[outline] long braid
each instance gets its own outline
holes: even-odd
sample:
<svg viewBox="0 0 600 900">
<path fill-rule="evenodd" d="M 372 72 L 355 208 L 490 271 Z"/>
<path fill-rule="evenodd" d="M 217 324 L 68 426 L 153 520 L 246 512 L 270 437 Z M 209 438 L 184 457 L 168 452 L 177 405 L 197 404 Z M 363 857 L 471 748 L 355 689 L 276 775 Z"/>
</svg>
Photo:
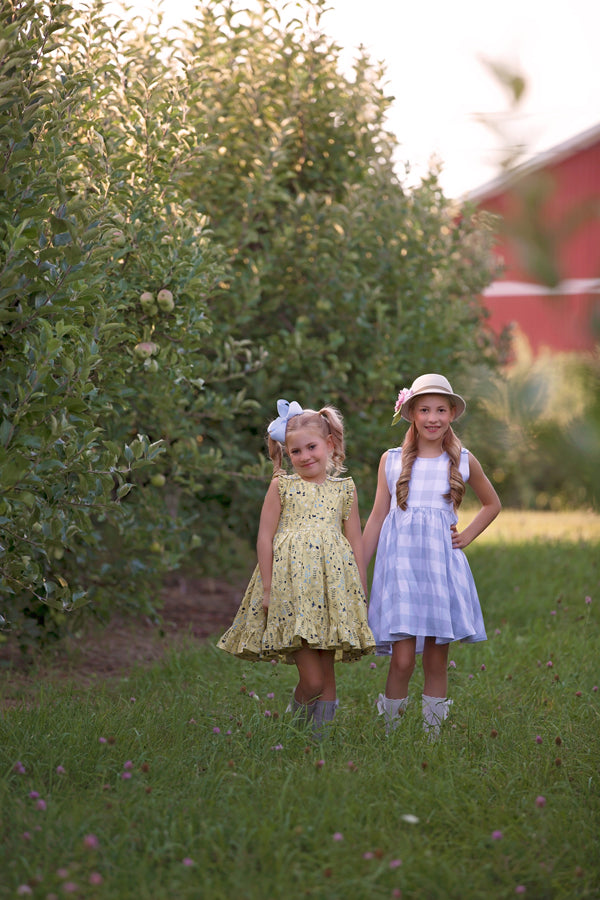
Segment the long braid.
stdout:
<svg viewBox="0 0 600 900">
<path fill-rule="evenodd" d="M 402 446 L 402 467 L 401 472 L 396 484 L 396 492 L 397 504 L 399 508 L 406 510 L 409 488 L 409 483 L 413 465 L 417 455 L 417 433 L 415 425 L 413 421 L 410 425 L 406 433 Z"/>
<path fill-rule="evenodd" d="M 463 478 L 459 470 L 460 458 L 462 448 L 462 444 L 450 426 L 442 442 L 442 449 L 446 451 L 450 459 L 449 468 L 449 477 L 450 489 L 443 497 L 452 502 L 455 510 L 457 510 L 463 499 L 466 489 Z"/>
</svg>

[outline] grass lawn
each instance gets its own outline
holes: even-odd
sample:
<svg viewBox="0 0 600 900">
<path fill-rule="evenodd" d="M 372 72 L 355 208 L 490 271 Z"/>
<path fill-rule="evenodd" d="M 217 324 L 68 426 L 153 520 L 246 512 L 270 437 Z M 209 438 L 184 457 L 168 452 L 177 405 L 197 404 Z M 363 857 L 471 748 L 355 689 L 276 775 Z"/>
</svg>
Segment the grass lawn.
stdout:
<svg viewBox="0 0 600 900">
<path fill-rule="evenodd" d="M 398 731 L 387 738 L 374 704 L 384 685 L 388 662 L 375 656 L 337 668 L 340 707 L 331 738 L 316 745 L 284 712 L 296 676 L 293 666 L 242 663 L 214 649 L 214 640 L 201 645 L 191 642 L 150 669 L 138 669 L 119 681 L 84 688 L 78 681 L 37 683 L 33 702 L 4 709 L 0 722 L 0 897 L 162 900 L 320 898 L 328 900 L 386 898 L 485 900 L 516 897 L 555 900 L 600 897 L 599 815 L 600 743 L 600 519 L 590 514 L 527 514 L 508 511 L 468 551 L 486 619 L 488 642 L 451 647 L 449 675 L 452 712 L 439 741 L 430 744 L 422 733 L 420 716 L 421 668 L 413 676 L 412 701 Z"/>
</svg>

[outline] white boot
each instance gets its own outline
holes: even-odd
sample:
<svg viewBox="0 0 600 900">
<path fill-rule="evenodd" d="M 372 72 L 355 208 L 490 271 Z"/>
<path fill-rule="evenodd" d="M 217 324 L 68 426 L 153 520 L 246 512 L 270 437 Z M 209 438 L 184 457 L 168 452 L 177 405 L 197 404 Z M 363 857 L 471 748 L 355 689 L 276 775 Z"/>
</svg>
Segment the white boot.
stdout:
<svg viewBox="0 0 600 900">
<path fill-rule="evenodd" d="M 320 740 L 328 734 L 339 704 L 338 698 L 326 701 L 320 700 L 316 701 L 312 718 L 313 726 L 313 733 L 316 740 Z"/>
<path fill-rule="evenodd" d="M 446 698 L 434 697 L 422 694 L 422 703 L 423 728 L 430 740 L 436 740 L 439 735 L 441 723 L 447 719 L 452 701 Z"/>
<path fill-rule="evenodd" d="M 377 708 L 380 715 L 384 715 L 386 730 L 388 734 L 397 728 L 400 723 L 401 717 L 404 713 L 408 704 L 408 697 L 399 699 L 389 698 L 383 694 L 379 694 Z"/>
</svg>

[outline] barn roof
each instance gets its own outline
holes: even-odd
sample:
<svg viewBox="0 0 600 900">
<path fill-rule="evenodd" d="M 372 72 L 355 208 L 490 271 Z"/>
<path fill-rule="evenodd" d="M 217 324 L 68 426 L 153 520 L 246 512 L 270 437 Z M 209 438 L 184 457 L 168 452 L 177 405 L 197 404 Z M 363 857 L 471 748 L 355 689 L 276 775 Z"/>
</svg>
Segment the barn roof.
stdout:
<svg viewBox="0 0 600 900">
<path fill-rule="evenodd" d="M 528 160 L 467 193 L 464 198 L 466 202 L 477 203 L 508 188 L 514 180 L 530 173 L 558 163 L 564 159 L 600 141 L 600 122 L 590 128 L 550 148 L 535 155 Z"/>
</svg>

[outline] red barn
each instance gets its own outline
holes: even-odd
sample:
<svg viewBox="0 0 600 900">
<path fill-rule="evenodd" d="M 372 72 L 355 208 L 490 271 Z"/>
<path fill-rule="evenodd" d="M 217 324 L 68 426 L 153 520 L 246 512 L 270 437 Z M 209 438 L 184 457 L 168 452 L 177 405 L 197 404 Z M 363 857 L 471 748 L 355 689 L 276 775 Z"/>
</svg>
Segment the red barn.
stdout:
<svg viewBox="0 0 600 900">
<path fill-rule="evenodd" d="M 470 193 L 467 199 L 479 209 L 489 211 L 499 216 L 497 254 L 504 266 L 503 275 L 485 290 L 483 300 L 490 313 L 489 326 L 498 333 L 507 326 L 517 329 L 527 338 L 535 354 L 546 348 L 555 352 L 578 352 L 594 350 L 600 338 L 600 124 L 535 157 L 525 164 Z"/>
</svg>

